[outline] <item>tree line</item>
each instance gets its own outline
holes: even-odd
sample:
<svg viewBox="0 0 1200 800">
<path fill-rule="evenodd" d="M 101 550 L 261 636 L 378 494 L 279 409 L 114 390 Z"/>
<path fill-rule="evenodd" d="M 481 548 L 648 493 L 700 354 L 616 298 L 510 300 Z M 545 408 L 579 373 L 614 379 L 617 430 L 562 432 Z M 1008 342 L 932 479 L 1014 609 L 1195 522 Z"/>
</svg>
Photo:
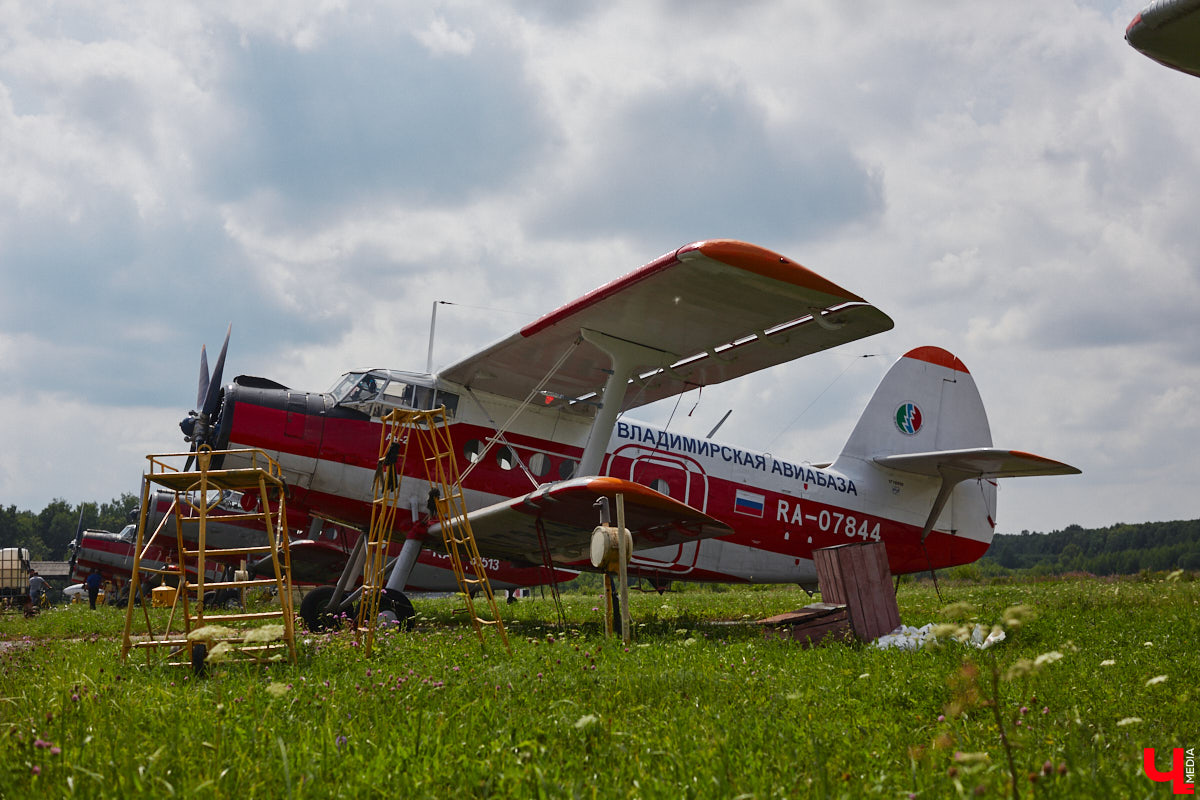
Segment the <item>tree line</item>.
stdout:
<svg viewBox="0 0 1200 800">
<path fill-rule="evenodd" d="M 53 500 L 39 512 L 20 510 L 14 505 L 0 506 L 0 548 L 15 547 L 28 548 L 31 560 L 67 560 L 68 546 L 82 529 L 97 529 L 118 532 L 128 523 L 136 520 L 135 514 L 140 502 L 139 496 L 132 493 L 125 493 L 109 502 L 101 503 L 89 502 L 73 505 L 62 499 Z"/>
<path fill-rule="evenodd" d="M 1108 527 L 1087 529 L 1075 524 L 1046 534 L 1023 531 L 1018 535 L 996 535 L 980 564 L 982 568 L 993 563 L 1010 570 L 1028 571 L 1038 574 L 1057 574 L 1083 572 L 1099 575 L 1135 574 L 1143 571 L 1200 570 L 1200 520 L 1130 524 L 1120 523 Z"/>
<path fill-rule="evenodd" d="M 1015 535 L 997 535 L 980 563 L 984 570 L 997 565 L 1007 570 L 1047 574 L 1085 572 L 1100 575 L 1135 574 L 1144 570 L 1163 571 L 1178 569 L 1200 570 L 1200 520 L 1121 524 L 1089 529 L 1076 525 L 1047 533 L 1024 531 Z M 25 547 L 33 560 L 65 560 L 68 556 L 68 546 L 81 529 L 98 529 L 116 532 L 135 519 L 140 498 L 131 492 L 104 503 L 89 502 L 73 505 L 62 499 L 55 499 L 39 512 L 17 509 L 15 505 L 0 508 L 0 547 Z"/>
</svg>

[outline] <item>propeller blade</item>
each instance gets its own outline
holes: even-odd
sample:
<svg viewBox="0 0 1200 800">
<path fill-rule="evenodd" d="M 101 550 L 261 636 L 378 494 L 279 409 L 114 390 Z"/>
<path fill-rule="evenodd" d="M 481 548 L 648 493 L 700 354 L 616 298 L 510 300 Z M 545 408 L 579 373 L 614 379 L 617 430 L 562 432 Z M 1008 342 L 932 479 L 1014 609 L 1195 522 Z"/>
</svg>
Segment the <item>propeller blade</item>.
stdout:
<svg viewBox="0 0 1200 800">
<path fill-rule="evenodd" d="M 210 380 L 207 387 L 207 391 L 201 411 L 208 416 L 210 423 L 213 422 L 212 418 L 215 413 L 221 387 L 222 374 L 231 332 L 232 324 L 230 324 L 222 347 Z"/>
<path fill-rule="evenodd" d="M 206 398 L 209 384 L 209 370 L 207 360 L 205 345 L 202 345 L 197 399 L 195 407 L 198 410 L 202 409 Z"/>
</svg>

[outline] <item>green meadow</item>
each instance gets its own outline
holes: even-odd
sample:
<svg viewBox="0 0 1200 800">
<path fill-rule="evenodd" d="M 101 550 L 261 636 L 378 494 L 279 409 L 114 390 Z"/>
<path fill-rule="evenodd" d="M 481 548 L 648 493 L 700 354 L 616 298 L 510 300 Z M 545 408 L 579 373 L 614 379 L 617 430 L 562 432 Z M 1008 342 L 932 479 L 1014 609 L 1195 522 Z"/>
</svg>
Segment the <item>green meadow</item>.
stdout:
<svg viewBox="0 0 1200 800">
<path fill-rule="evenodd" d="M 754 620 L 807 605 L 813 598 L 792 586 L 631 594 L 634 641 L 605 639 L 599 594 L 564 594 L 567 624 L 560 628 L 552 601 L 537 596 L 503 607 L 512 653 L 490 633 L 482 647 L 454 598 L 417 600 L 417 629 L 380 631 L 369 659 L 351 632 L 299 636 L 299 665 L 213 664 L 204 678 L 183 667 L 146 666 L 144 655 L 118 656 L 123 610 L 59 606 L 29 620 L 9 611 L 0 618 L 0 797 L 30 797 L 620 797 L 1168 797 L 1172 789 L 1143 776 L 1143 747 L 1157 748 L 1159 769 L 1169 769 L 1171 748 L 1200 746 L 1200 582 L 1177 573 L 1115 580 L 1093 578 L 942 584 L 940 599 L 929 582 L 901 583 L 898 600 L 905 625 L 940 624 L 938 643 L 912 650 L 882 649 L 856 643 L 807 648 L 766 636 Z M 1006 638 L 984 651 L 957 640 L 977 624 Z"/>
</svg>

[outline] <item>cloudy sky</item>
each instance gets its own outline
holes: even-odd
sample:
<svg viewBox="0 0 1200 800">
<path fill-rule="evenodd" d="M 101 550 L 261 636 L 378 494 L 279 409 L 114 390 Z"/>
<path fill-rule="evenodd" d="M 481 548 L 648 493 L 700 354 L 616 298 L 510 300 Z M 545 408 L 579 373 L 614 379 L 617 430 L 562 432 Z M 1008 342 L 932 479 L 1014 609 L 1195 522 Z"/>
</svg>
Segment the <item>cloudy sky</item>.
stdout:
<svg viewBox="0 0 1200 800">
<path fill-rule="evenodd" d="M 52 498 L 101 502 L 138 489 L 145 455 L 185 448 L 175 423 L 194 405 L 200 345 L 216 350 L 233 322 L 227 376 L 256 373 L 304 390 L 326 390 L 344 370 L 376 366 L 424 370 L 432 302 L 439 305 L 435 366 L 448 364 L 605 281 L 695 239 L 741 238 L 783 253 L 872 301 L 896 320 L 892 332 L 639 412 L 638 417 L 702 435 L 733 408 L 718 438 L 796 460 L 833 457 L 889 363 L 915 345 L 940 344 L 964 359 L 982 391 L 996 443 L 1077 464 L 1083 476 L 1005 482 L 1000 495 L 999 531 L 1198 517 L 1193 482 L 1200 473 L 1200 228 L 1195 217 L 1200 183 L 1200 80 L 1165 69 L 1129 48 L 1122 31 L 1144 1 L 973 4 L 667 0 L 395 2 L 59 2 L 0 3 L 0 505 L 39 510 Z"/>
</svg>

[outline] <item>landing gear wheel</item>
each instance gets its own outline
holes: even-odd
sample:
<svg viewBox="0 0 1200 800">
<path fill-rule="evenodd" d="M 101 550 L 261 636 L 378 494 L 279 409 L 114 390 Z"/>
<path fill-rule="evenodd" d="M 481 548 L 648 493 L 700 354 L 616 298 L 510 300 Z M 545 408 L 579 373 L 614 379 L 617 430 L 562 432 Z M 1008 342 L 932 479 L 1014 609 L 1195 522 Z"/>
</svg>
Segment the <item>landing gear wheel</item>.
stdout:
<svg viewBox="0 0 1200 800">
<path fill-rule="evenodd" d="M 194 676 L 201 677 L 205 676 L 207 649 L 206 644 L 202 643 L 194 643 L 191 649 L 191 662 Z"/>
<path fill-rule="evenodd" d="M 336 589 L 334 586 L 318 586 L 307 593 L 303 598 L 300 605 L 300 615 L 308 630 L 314 632 L 320 632 L 337 627 L 337 616 L 326 609 Z"/>
<path fill-rule="evenodd" d="M 389 613 L 394 615 L 397 624 L 407 631 L 413 630 L 415 622 L 415 610 L 409 598 L 401 592 L 385 590 L 380 598 L 379 613 Z"/>
</svg>

